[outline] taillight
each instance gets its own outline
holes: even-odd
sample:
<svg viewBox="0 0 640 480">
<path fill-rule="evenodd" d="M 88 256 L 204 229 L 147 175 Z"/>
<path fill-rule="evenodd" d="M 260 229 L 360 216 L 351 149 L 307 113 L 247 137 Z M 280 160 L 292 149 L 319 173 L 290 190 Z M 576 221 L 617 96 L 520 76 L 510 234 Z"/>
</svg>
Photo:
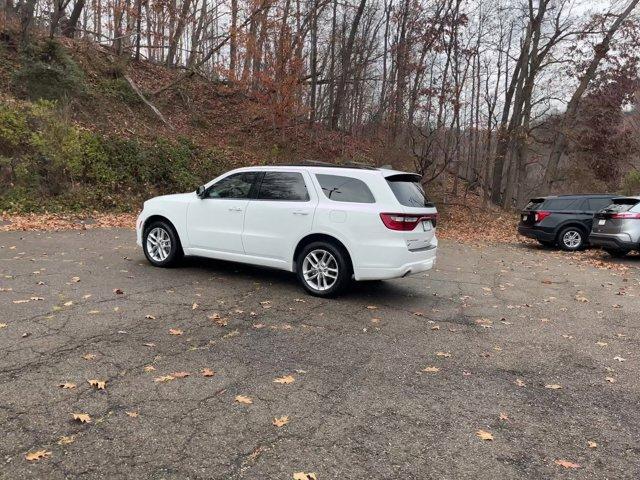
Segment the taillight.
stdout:
<svg viewBox="0 0 640 480">
<path fill-rule="evenodd" d="M 615 219 L 640 219 L 640 213 L 637 213 L 626 212 L 622 213 L 618 213 L 612 214 L 610 218 Z"/>
<path fill-rule="evenodd" d="M 540 222 L 546 218 L 547 217 L 551 215 L 551 212 L 545 211 L 538 211 L 537 213 L 536 211 L 534 218 L 536 223 Z"/>
<path fill-rule="evenodd" d="M 422 221 L 431 221 L 435 228 L 438 217 L 437 213 L 433 214 L 421 215 L 397 213 L 381 213 L 380 216 L 386 227 L 392 230 L 405 231 L 410 231 L 414 230 L 418 223 Z"/>
</svg>

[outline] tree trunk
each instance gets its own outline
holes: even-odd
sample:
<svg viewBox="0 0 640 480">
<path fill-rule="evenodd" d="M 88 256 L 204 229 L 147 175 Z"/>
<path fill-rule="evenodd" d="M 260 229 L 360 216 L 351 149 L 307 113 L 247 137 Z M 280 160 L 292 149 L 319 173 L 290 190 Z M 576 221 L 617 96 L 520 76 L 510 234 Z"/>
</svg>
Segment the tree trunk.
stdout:
<svg viewBox="0 0 640 480">
<path fill-rule="evenodd" d="M 341 71 L 336 90 L 336 93 L 331 115 L 330 127 L 333 129 L 337 128 L 344 102 L 346 86 L 347 76 L 350 70 L 350 61 L 352 54 L 356 34 L 366 4 L 366 0 L 361 0 L 352 23 L 352 24 L 347 42 L 342 52 L 341 59 Z"/>
<path fill-rule="evenodd" d="M 605 35 L 601 43 L 596 46 L 594 50 L 594 55 L 579 83 L 568 104 L 567 109 L 557 129 L 544 178 L 544 184 L 546 187 L 547 191 L 551 191 L 555 182 L 560 161 L 568 146 L 567 130 L 575 121 L 580 102 L 590 83 L 593 79 L 601 62 L 609 53 L 611 40 L 623 23 L 629 16 L 637 6 L 640 0 L 632 0 L 624 11 L 618 16 Z"/>
<path fill-rule="evenodd" d="M 76 0 L 75 4 L 68 22 L 62 32 L 65 37 L 72 38 L 75 36 L 76 31 L 78 22 L 83 9 L 85 5 L 85 0 Z"/>
</svg>

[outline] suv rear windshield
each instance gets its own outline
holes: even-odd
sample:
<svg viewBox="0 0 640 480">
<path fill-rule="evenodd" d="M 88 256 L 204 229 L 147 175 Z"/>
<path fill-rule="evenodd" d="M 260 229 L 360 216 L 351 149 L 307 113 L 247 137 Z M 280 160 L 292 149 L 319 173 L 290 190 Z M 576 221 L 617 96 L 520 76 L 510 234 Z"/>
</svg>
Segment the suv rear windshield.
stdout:
<svg viewBox="0 0 640 480">
<path fill-rule="evenodd" d="M 603 210 L 606 212 L 612 212 L 616 213 L 629 211 L 637 205 L 640 204 L 640 201 L 635 199 L 629 198 L 630 199 L 623 198 L 625 199 L 619 199 L 613 200 L 613 203 L 608 206 Z"/>
<path fill-rule="evenodd" d="M 386 178 L 387 182 L 400 204 L 410 207 L 427 207 L 431 208 L 435 205 L 429 201 L 420 183 L 414 181 L 415 177 L 414 175 L 396 175 Z"/>
</svg>

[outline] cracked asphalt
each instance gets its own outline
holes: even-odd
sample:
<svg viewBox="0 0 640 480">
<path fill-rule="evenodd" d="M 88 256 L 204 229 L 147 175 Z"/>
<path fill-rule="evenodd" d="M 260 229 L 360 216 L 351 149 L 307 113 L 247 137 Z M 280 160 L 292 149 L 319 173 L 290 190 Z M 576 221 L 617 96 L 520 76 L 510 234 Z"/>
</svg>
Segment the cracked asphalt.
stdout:
<svg viewBox="0 0 640 480">
<path fill-rule="evenodd" d="M 442 241 L 436 271 L 400 280 L 357 284 L 348 295 L 329 301 L 306 296 L 291 274 L 223 262 L 189 258 L 179 269 L 155 269 L 146 262 L 130 230 L 91 230 L 83 232 L 0 233 L 0 479 L 79 479 L 291 479 L 294 472 L 314 472 L 318 479 L 503 479 L 558 478 L 631 479 L 640 478 L 640 258 L 628 259 L 629 271 L 599 270 L 572 257 L 520 246 L 474 246 Z M 26 452 L 50 451 L 47 458 L 27 462 Z M 153 380 L 179 371 L 191 376 L 163 382 Z M 74 422 L 72 413 L 89 413 L 92 423 Z M 104 391 L 90 386 L 89 379 L 107 380 Z M 289 423 L 278 429 L 271 420 L 288 415 Z M 295 382 L 281 385 L 272 380 L 290 374 Z M 492 434 L 493 441 L 482 441 L 476 434 L 480 429 Z M 235 402 L 237 394 L 250 397 L 252 405 Z M 557 461 L 562 459 L 580 468 L 564 468 Z M 206 368 L 216 371 L 212 378 L 201 375 Z M 72 390 L 59 387 L 63 382 L 77 385 Z"/>
</svg>

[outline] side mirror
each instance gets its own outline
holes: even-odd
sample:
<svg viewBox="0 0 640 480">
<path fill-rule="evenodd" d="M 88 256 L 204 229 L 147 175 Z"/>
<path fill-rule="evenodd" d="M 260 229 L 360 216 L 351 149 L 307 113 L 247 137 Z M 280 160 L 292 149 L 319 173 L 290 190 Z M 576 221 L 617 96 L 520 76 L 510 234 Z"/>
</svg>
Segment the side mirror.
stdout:
<svg viewBox="0 0 640 480">
<path fill-rule="evenodd" d="M 204 185 L 197 186 L 196 193 L 199 198 L 203 198 L 205 193 L 206 189 Z"/>
</svg>

